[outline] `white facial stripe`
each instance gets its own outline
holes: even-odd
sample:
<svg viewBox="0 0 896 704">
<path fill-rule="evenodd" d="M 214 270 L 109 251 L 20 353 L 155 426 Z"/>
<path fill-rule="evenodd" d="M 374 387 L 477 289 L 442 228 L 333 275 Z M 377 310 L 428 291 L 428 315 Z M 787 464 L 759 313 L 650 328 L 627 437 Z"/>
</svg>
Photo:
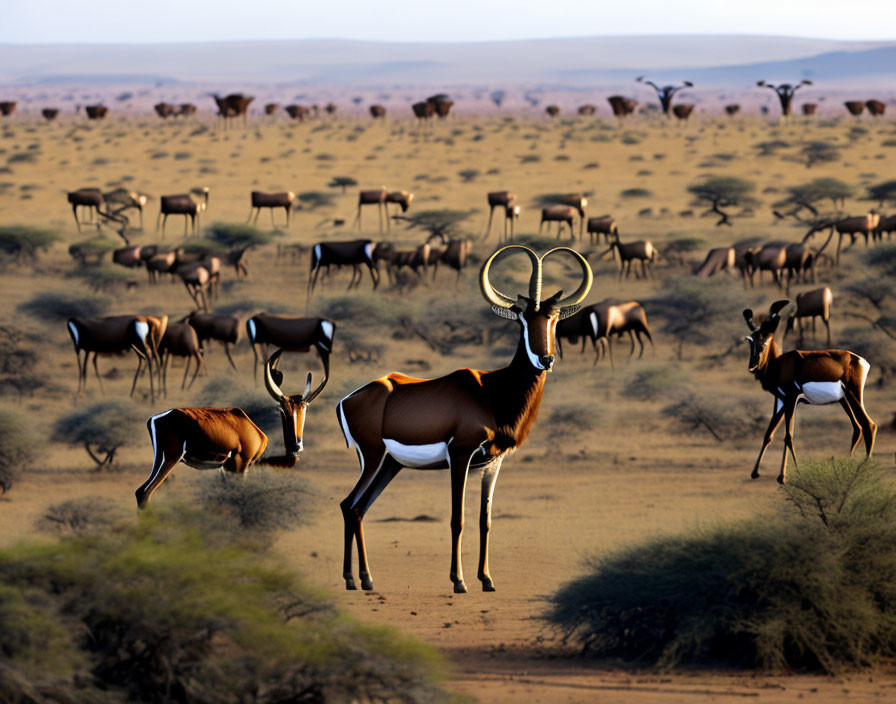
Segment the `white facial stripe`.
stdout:
<svg viewBox="0 0 896 704">
<path fill-rule="evenodd" d="M 541 363 L 538 357 L 531 350 L 529 339 L 529 332 L 528 325 L 522 314 L 518 314 L 518 318 L 521 322 L 523 326 L 523 336 L 525 349 L 530 361 L 535 368 L 543 371 L 545 368 Z"/>
<path fill-rule="evenodd" d="M 74 322 L 70 321 L 68 324 L 68 327 L 71 333 L 74 340 L 75 346 L 78 346 L 79 336 L 77 328 Z"/>
<path fill-rule="evenodd" d="M 415 445 L 406 445 L 395 440 L 384 438 L 383 441 L 389 454 L 393 456 L 398 462 L 408 467 L 421 467 L 448 460 L 448 443 L 443 442 Z"/>
<path fill-rule="evenodd" d="M 808 402 L 814 405 L 822 405 L 837 402 L 844 397 L 843 383 L 839 382 L 807 382 L 803 384 L 801 390 L 803 395 Z"/>
</svg>

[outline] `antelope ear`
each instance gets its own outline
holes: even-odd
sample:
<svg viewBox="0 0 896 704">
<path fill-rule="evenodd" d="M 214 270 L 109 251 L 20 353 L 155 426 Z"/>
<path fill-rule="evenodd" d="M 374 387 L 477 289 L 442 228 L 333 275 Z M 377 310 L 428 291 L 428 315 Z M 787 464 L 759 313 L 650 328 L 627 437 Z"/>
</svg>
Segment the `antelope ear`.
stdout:
<svg viewBox="0 0 896 704">
<path fill-rule="evenodd" d="M 278 369 L 273 368 L 269 371 L 271 372 L 271 376 L 277 386 L 282 386 L 283 380 L 283 372 Z"/>
<path fill-rule="evenodd" d="M 770 316 L 788 317 L 795 312 L 795 305 L 788 300 L 785 299 L 774 302 L 770 307 L 770 311 L 769 312 Z"/>
<path fill-rule="evenodd" d="M 505 308 L 495 305 L 491 306 L 493 312 L 497 315 L 503 318 L 508 319 L 516 319 L 518 316 L 518 312 L 516 312 L 516 306 L 514 305 L 509 308 Z"/>
<path fill-rule="evenodd" d="M 752 309 L 745 309 L 743 312 L 743 316 L 745 320 L 747 325 L 751 332 L 756 330 L 755 324 L 753 320 L 753 313 Z"/>
<path fill-rule="evenodd" d="M 579 304 L 575 304 L 573 305 L 567 306 L 562 309 L 558 317 L 558 319 L 562 320 L 572 316 L 573 315 L 578 312 L 582 305 Z"/>
</svg>

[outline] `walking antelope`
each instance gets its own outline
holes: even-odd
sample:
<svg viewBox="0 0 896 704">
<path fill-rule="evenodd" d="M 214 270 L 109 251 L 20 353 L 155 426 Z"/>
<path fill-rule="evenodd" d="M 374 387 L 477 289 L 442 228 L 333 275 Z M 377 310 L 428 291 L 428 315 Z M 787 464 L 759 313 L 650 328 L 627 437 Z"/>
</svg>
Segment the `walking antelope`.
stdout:
<svg viewBox="0 0 896 704">
<path fill-rule="evenodd" d="M 782 115 L 785 119 L 791 115 L 792 109 L 792 100 L 794 95 L 797 90 L 805 85 L 813 85 L 810 80 L 805 79 L 796 85 L 786 84 L 782 84 L 776 85 L 770 84 L 763 80 L 757 81 L 757 86 L 769 88 L 777 93 L 782 111 Z M 804 111 L 804 114 L 812 114 Z"/>
<path fill-rule="evenodd" d="M 311 391 L 312 375 L 308 374 L 303 394 L 288 396 L 281 391 L 282 373 L 276 368 L 283 350 L 277 350 L 264 364 L 265 387 L 280 408 L 286 454 L 281 457 L 263 457 L 269 439 L 240 408 L 191 408 L 171 409 L 150 418 L 147 425 L 153 446 L 154 460 L 150 476 L 135 492 L 139 509 L 144 508 L 152 495 L 180 461 L 196 469 L 217 469 L 242 474 L 253 464 L 263 464 L 283 468 L 294 468 L 303 449 L 303 433 L 307 408 L 321 392 L 328 381 L 326 377 L 315 390 Z"/>
<path fill-rule="evenodd" d="M 657 251 L 651 241 L 645 240 L 622 244 L 617 233 L 608 250 L 601 254 L 599 260 L 611 253 L 619 268 L 619 280 L 623 279 L 623 273 L 627 279 L 632 271 L 632 263 L 637 259 L 641 264 L 641 276 L 635 271 L 636 278 L 653 278 L 652 271 L 652 266 L 657 256 Z"/>
<path fill-rule="evenodd" d="M 78 207 L 86 207 L 90 216 L 94 210 L 96 213 L 96 225 L 99 230 L 99 214 L 100 210 L 105 204 L 104 198 L 102 192 L 97 188 L 83 188 L 67 193 L 67 200 L 71 204 L 78 231 L 80 233 L 81 227 L 78 215 Z"/>
<path fill-rule="evenodd" d="M 41 114 L 47 122 L 52 121 L 56 119 L 59 113 L 59 109 L 55 108 L 44 108 L 41 110 Z"/>
<path fill-rule="evenodd" d="M 886 104 L 879 100 L 875 99 L 872 99 L 865 102 L 865 105 L 868 110 L 869 114 L 875 117 L 883 116 L 885 114 Z"/>
<path fill-rule="evenodd" d="M 753 312 L 749 309 L 742 311 L 751 334 L 745 338 L 750 346 L 749 370 L 760 382 L 761 386 L 775 397 L 773 413 L 751 476 L 755 479 L 759 476 L 759 467 L 764 454 L 782 420 L 785 421 L 785 445 L 778 482 L 783 484 L 786 480 L 787 453 L 788 448 L 796 466 L 796 459 L 793 444 L 793 423 L 796 406 L 799 401 L 817 405 L 839 402 L 849 418 L 853 428 L 851 453 L 864 436 L 866 456 L 872 453 L 877 427 L 865 410 L 863 402 L 864 387 L 870 367 L 869 363 L 857 354 L 844 350 L 803 351 L 795 350 L 782 354 L 775 335 L 781 319 L 794 315 L 797 305 L 785 299 L 772 304 L 768 318 L 757 328 L 753 321 Z"/>
<path fill-rule="evenodd" d="M 318 351 L 327 378 L 329 374 L 329 357 L 332 351 L 335 324 L 331 321 L 323 318 L 309 317 L 292 317 L 276 316 L 262 313 L 247 319 L 246 326 L 249 342 L 255 358 L 253 370 L 253 375 L 257 375 L 257 366 L 259 358 L 257 345 L 265 346 L 269 344 L 288 351 L 307 352 L 312 346 Z"/>
<path fill-rule="evenodd" d="M 820 317 L 826 328 L 827 334 L 827 345 L 831 345 L 831 337 L 829 321 L 833 295 L 829 287 L 825 286 L 796 295 L 796 310 L 793 316 L 789 317 L 782 337 L 782 343 L 788 333 L 793 329 L 798 319 L 800 344 L 803 337 L 803 318 L 811 318 L 813 334 L 815 330 L 815 318 Z"/>
<path fill-rule="evenodd" d="M 384 106 L 380 105 L 370 105 L 369 110 L 370 114 L 373 119 L 377 119 L 384 118 L 386 114 L 386 110 Z"/>
<path fill-rule="evenodd" d="M 151 399 L 154 400 L 155 388 L 153 378 L 154 368 L 158 374 L 158 346 L 167 326 L 168 320 L 167 316 L 155 317 L 151 316 L 123 315 L 95 319 L 71 318 L 67 321 L 67 327 L 75 348 L 79 373 L 77 394 L 86 386 L 88 361 L 92 352 L 95 375 L 102 391 L 102 381 L 98 372 L 97 359 L 98 354 L 120 354 L 132 350 L 137 354 L 139 362 L 133 380 L 130 394 L 133 394 L 145 359 L 149 372 Z M 81 351 L 85 352 L 82 363 Z"/>
<path fill-rule="evenodd" d="M 554 222 L 558 222 L 558 232 L 557 236 L 559 240 L 562 228 L 562 223 L 566 223 L 569 227 L 572 239 L 575 240 L 575 236 L 573 224 L 576 214 L 576 209 L 568 205 L 554 205 L 542 209 L 539 227 L 539 234 L 545 222 L 549 223 Z"/>
<path fill-rule="evenodd" d="M 621 119 L 634 112 L 637 107 L 637 101 L 617 95 L 615 95 L 608 98 L 612 111 L 615 117 Z"/>
<path fill-rule="evenodd" d="M 328 275 L 330 267 L 334 265 L 338 267 L 349 265 L 353 267 L 352 277 L 349 283 L 348 290 L 360 285 L 362 277 L 360 265 L 367 265 L 375 290 L 379 284 L 379 272 L 373 257 L 375 245 L 369 238 L 351 241 L 321 242 L 314 245 L 312 249 L 308 285 L 308 300 L 312 296 L 321 267 L 326 267 Z"/>
<path fill-rule="evenodd" d="M 210 287 L 211 275 L 208 268 L 201 262 L 195 262 L 178 266 L 173 270 L 181 279 L 186 289 L 197 308 L 208 313 L 208 297 L 207 292 L 210 291 Z"/>
<path fill-rule="evenodd" d="M 497 315 L 520 322 L 520 337 L 515 355 L 508 366 L 491 372 L 463 368 L 440 378 L 424 380 L 393 373 L 362 386 L 338 402 L 337 414 L 347 445 L 357 451 L 362 476 L 341 504 L 344 520 L 344 577 L 347 589 L 356 589 L 351 563 L 353 543 L 357 544 L 361 587 L 367 591 L 373 588 L 364 542 L 362 520 L 368 509 L 402 467 L 421 469 L 449 469 L 451 481 L 451 514 L 452 550 L 450 576 L 456 594 L 466 592 L 461 561 L 461 537 L 464 519 L 464 491 L 469 468 L 482 469 L 479 576 L 484 591 L 495 590 L 488 568 L 488 542 L 494 486 L 503 459 L 523 443 L 537 415 L 548 371 L 552 369 L 554 330 L 558 320 L 573 314 L 590 289 L 593 279 L 589 264 L 578 252 L 562 246 L 540 256 L 522 245 L 508 245 L 491 254 L 482 267 L 480 277 L 481 292 Z M 513 298 L 493 288 L 489 274 L 492 265 L 508 254 L 524 252 L 532 264 L 528 295 Z M 571 296 L 563 297 L 561 292 L 542 300 L 542 266 L 546 257 L 567 252 L 582 268 L 582 282 Z"/>
<path fill-rule="evenodd" d="M 644 76 L 640 76 L 636 80 L 652 87 L 656 92 L 661 104 L 662 111 L 665 115 L 669 116 L 672 100 L 676 92 L 688 87 L 693 87 L 693 83 L 689 81 L 683 81 L 683 84 L 678 86 L 668 85 L 660 87 L 651 81 L 644 81 Z"/>
<path fill-rule="evenodd" d="M 589 235 L 590 243 L 593 244 L 596 235 L 599 242 L 600 235 L 603 234 L 607 243 L 611 241 L 611 236 L 618 237 L 618 227 L 616 222 L 610 215 L 588 218 L 586 231 Z"/>
<path fill-rule="evenodd" d="M 290 215 L 296 196 L 294 192 L 286 192 L 268 193 L 256 191 L 251 191 L 251 206 L 249 220 L 251 220 L 254 212 L 255 218 L 253 224 L 256 224 L 262 208 L 269 208 L 270 210 L 272 227 L 275 227 L 274 218 L 274 208 L 282 208 L 285 210 L 286 224 L 287 229 L 290 223 Z"/>
<path fill-rule="evenodd" d="M 197 375 L 204 367 L 200 343 L 195 329 L 187 322 L 169 323 L 160 342 L 158 351 L 160 356 L 161 366 L 161 394 L 167 397 L 167 371 L 171 356 L 177 356 L 185 359 L 185 367 L 181 390 L 191 387 Z M 188 374 L 193 359 L 196 363 L 196 367 L 188 387 L 186 383 Z"/>
<path fill-rule="evenodd" d="M 197 233 L 197 226 L 200 214 L 208 208 L 209 189 L 205 187 L 192 189 L 190 193 L 164 196 L 160 196 L 160 211 L 157 220 L 156 229 L 157 233 L 159 229 L 159 221 L 161 220 L 162 237 L 164 237 L 167 218 L 170 214 L 183 215 L 185 219 L 184 237 L 188 235 L 188 225 L 190 225 L 193 236 Z"/>
<path fill-rule="evenodd" d="M 502 208 L 505 213 L 505 238 L 507 228 L 506 221 L 509 217 L 512 220 L 515 213 L 513 211 L 517 203 L 517 198 L 514 193 L 507 191 L 497 191 L 486 194 L 490 212 L 485 235 L 486 239 L 490 234 L 494 212 L 496 208 Z"/>
<path fill-rule="evenodd" d="M 402 213 L 406 213 L 410 205 L 414 198 L 414 194 L 404 190 L 387 193 L 384 201 L 384 205 L 386 216 L 386 223 L 387 231 L 390 227 L 389 204 L 399 204 Z"/>
<path fill-rule="evenodd" d="M 108 107 L 101 105 L 89 105 L 84 107 L 88 119 L 93 120 L 100 120 L 104 119 L 108 112 Z"/>
<path fill-rule="evenodd" d="M 237 344 L 240 339 L 240 321 L 236 316 L 230 315 L 201 313 L 194 311 L 179 321 L 188 323 L 196 332 L 199 344 L 203 351 L 207 340 L 217 340 L 223 344 L 225 353 L 232 368 L 236 370 L 235 364 L 231 356 L 229 348 L 231 344 Z"/>
<path fill-rule="evenodd" d="M 698 277 L 707 278 L 712 276 L 720 271 L 729 271 L 735 268 L 736 262 L 736 251 L 734 247 L 718 247 L 710 250 L 703 262 L 693 270 L 693 274 Z"/>
<path fill-rule="evenodd" d="M 378 207 L 380 231 L 383 232 L 383 216 L 385 209 L 385 204 L 388 192 L 384 186 L 379 189 L 367 190 L 363 190 L 359 192 L 358 206 L 356 219 L 356 223 L 359 229 L 361 229 L 361 214 L 362 206 L 376 204 Z M 388 226 L 388 216 L 387 218 L 387 228 Z"/>
</svg>

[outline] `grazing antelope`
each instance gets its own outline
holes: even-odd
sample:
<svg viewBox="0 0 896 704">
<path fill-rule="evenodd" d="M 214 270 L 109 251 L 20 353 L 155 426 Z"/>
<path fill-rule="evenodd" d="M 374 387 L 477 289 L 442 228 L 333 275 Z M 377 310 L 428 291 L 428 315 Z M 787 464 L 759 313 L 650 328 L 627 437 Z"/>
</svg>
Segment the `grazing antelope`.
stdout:
<svg viewBox="0 0 896 704">
<path fill-rule="evenodd" d="M 59 109 L 55 108 L 44 108 L 41 110 L 41 114 L 46 121 L 52 121 L 56 119 L 59 113 Z"/>
<path fill-rule="evenodd" d="M 204 368 L 201 346 L 195 329 L 189 323 L 182 322 L 178 323 L 170 323 L 167 327 L 159 345 L 158 351 L 160 356 L 161 370 L 161 396 L 167 396 L 167 368 L 172 356 L 182 357 L 186 360 L 181 389 L 190 388 L 199 372 Z M 196 368 L 188 386 L 186 382 L 192 360 L 196 361 Z"/>
<path fill-rule="evenodd" d="M 592 104 L 586 104 L 578 107 L 577 111 L 580 116 L 591 116 L 597 114 L 597 107 Z"/>
<path fill-rule="evenodd" d="M 558 222 L 558 232 L 557 236 L 559 240 L 562 229 L 562 224 L 566 223 L 569 227 L 572 239 L 575 240 L 575 234 L 573 224 L 576 214 L 576 209 L 568 205 L 556 205 L 543 208 L 541 212 L 541 217 L 539 225 L 539 234 L 545 222 L 549 223 L 554 222 Z"/>
<path fill-rule="evenodd" d="M 355 222 L 360 230 L 361 228 L 361 214 L 362 206 L 375 204 L 378 206 L 380 231 L 383 232 L 383 216 L 385 209 L 385 205 L 388 192 L 384 186 L 379 189 L 367 190 L 360 190 L 359 195 L 357 214 Z M 389 216 L 387 210 L 385 215 Z M 387 228 L 388 226 L 388 216 L 387 218 Z"/>
<path fill-rule="evenodd" d="M 75 348 L 79 374 L 77 394 L 86 387 L 88 360 L 93 353 L 93 367 L 102 392 L 102 381 L 98 372 L 97 359 L 98 354 L 121 354 L 133 349 L 138 356 L 138 366 L 133 379 L 130 395 L 133 395 L 144 359 L 149 370 L 151 399 L 154 400 L 153 368 L 158 369 L 158 345 L 168 324 L 167 316 L 156 317 L 148 316 L 126 315 L 92 319 L 72 317 L 67 322 L 67 327 Z M 81 354 L 82 350 L 85 354 L 82 363 Z"/>
<path fill-rule="evenodd" d="M 679 104 L 672 107 L 672 112 L 677 119 L 681 121 L 686 121 L 692 113 L 695 106 L 692 104 Z"/>
<path fill-rule="evenodd" d="M 73 213 L 79 233 L 81 232 L 80 222 L 78 216 L 78 207 L 86 207 L 90 216 L 94 210 L 96 213 L 96 225 L 99 230 L 99 218 L 100 209 L 104 207 L 105 203 L 102 192 L 97 188 L 82 188 L 68 193 L 67 194 L 67 200 L 72 206 Z"/>
<path fill-rule="evenodd" d="M 435 281 L 439 263 L 443 264 L 455 270 L 457 275 L 455 283 L 455 288 L 458 285 L 462 271 L 466 265 L 467 259 L 472 251 L 473 245 L 469 239 L 450 239 L 443 250 L 439 251 L 438 256 L 435 262 L 435 269 L 433 275 L 433 281 Z"/>
<path fill-rule="evenodd" d="M 165 102 L 160 102 L 153 106 L 154 110 L 159 117 L 163 119 L 166 119 L 175 115 L 175 106 Z"/>
<path fill-rule="evenodd" d="M 750 287 L 754 286 L 753 273 L 758 272 L 759 279 L 758 284 L 762 286 L 762 272 L 767 271 L 772 275 L 773 281 L 777 287 L 783 289 L 782 274 L 787 262 L 787 254 L 786 245 L 782 243 L 769 243 L 762 246 L 759 251 L 748 255 L 751 265 L 749 273 Z"/>
<path fill-rule="evenodd" d="M 154 460 L 150 476 L 135 492 L 139 509 L 144 508 L 152 495 L 179 462 L 197 469 L 219 469 L 242 475 L 252 464 L 262 464 L 282 468 L 294 468 L 303 449 L 303 434 L 307 408 L 321 392 L 328 381 L 327 376 L 315 390 L 311 391 L 312 376 L 308 373 L 304 393 L 290 396 L 285 395 L 280 388 L 282 374 L 277 367 L 282 350 L 278 350 L 264 364 L 265 387 L 280 408 L 286 454 L 280 457 L 263 457 L 268 445 L 268 438 L 249 418 L 242 409 L 186 408 L 169 410 L 151 417 L 146 423 L 153 444 Z"/>
<path fill-rule="evenodd" d="M 497 315 L 520 322 L 520 337 L 515 355 L 508 366 L 494 371 L 462 369 L 440 378 L 424 380 L 393 373 L 362 386 L 338 402 L 337 414 L 347 445 L 357 451 L 362 476 L 341 504 L 345 524 L 343 573 L 347 589 L 356 589 L 352 568 L 352 543 L 357 543 L 361 587 L 367 591 L 373 588 L 364 541 L 362 520 L 369 508 L 402 467 L 421 469 L 448 469 L 451 477 L 451 516 L 452 550 L 450 576 L 456 594 L 466 592 L 461 560 L 461 537 L 464 519 L 464 492 L 469 468 L 482 469 L 479 576 L 484 591 L 495 591 L 488 565 L 488 542 L 494 486 L 503 459 L 524 442 L 537 415 L 547 375 L 554 363 L 553 344 L 556 322 L 574 313 L 589 291 L 594 277 L 585 258 L 566 246 L 554 249 L 541 256 L 521 245 L 508 245 L 493 253 L 482 266 L 480 277 L 481 292 Z M 532 264 L 528 295 L 513 298 L 494 289 L 489 278 L 490 267 L 505 255 L 524 252 Z M 582 282 L 572 295 L 564 298 L 561 291 L 542 301 L 542 266 L 546 257 L 567 252 L 582 268 Z"/>
<path fill-rule="evenodd" d="M 641 336 L 644 335 L 653 347 L 653 342 L 644 308 L 639 302 L 635 301 L 625 302 L 614 306 L 621 315 L 622 321 L 614 324 L 607 332 L 607 342 L 609 346 L 609 334 L 615 334 L 619 338 L 625 333 L 629 334 L 631 344 L 630 357 L 634 355 L 636 337 L 640 347 L 638 358 L 643 358 L 644 344 Z"/>
<path fill-rule="evenodd" d="M 590 242 L 593 246 L 596 235 L 599 242 L 600 234 L 603 234 L 607 243 L 611 242 L 611 236 L 618 237 L 618 227 L 616 222 L 609 214 L 604 216 L 588 218 L 586 231 L 589 235 Z"/>
<path fill-rule="evenodd" d="M 331 266 L 353 266 L 352 276 L 347 291 L 361 284 L 362 275 L 360 265 L 366 265 L 370 273 L 374 291 L 377 287 L 379 282 L 379 272 L 373 257 L 375 246 L 372 240 L 365 239 L 350 241 L 322 242 L 315 244 L 312 249 L 307 295 L 309 300 L 312 296 L 321 267 L 327 267 L 327 275 Z"/>
<path fill-rule="evenodd" d="M 217 94 L 212 95 L 218 108 L 218 119 L 226 129 L 228 119 L 236 119 L 242 116 L 243 118 L 244 127 L 247 126 L 247 121 L 248 107 L 255 98 L 251 96 L 246 96 L 240 93 L 236 93 L 221 97 Z"/>
<path fill-rule="evenodd" d="M 200 348 L 204 354 L 206 341 L 215 340 L 222 343 L 228 360 L 232 368 L 236 371 L 236 366 L 230 354 L 230 346 L 238 343 L 241 337 L 241 328 L 239 318 L 231 315 L 200 313 L 194 310 L 178 322 L 189 324 L 196 332 Z"/>
<path fill-rule="evenodd" d="M 251 208 L 248 222 L 252 220 L 253 212 L 255 216 L 253 225 L 257 225 L 257 221 L 262 208 L 270 208 L 272 227 L 275 227 L 274 218 L 274 208 L 283 208 L 285 212 L 286 222 L 286 227 L 289 227 L 290 219 L 290 215 L 296 196 L 294 192 L 286 192 L 268 193 L 257 191 L 251 191 Z"/>
<path fill-rule="evenodd" d="M 11 115 L 14 112 L 17 105 L 17 101 L 0 101 L 0 116 L 7 117 Z"/>
<path fill-rule="evenodd" d="M 621 119 L 633 113 L 637 107 L 637 101 L 617 95 L 608 97 L 608 101 L 611 105 L 611 109 L 615 117 Z"/>
<path fill-rule="evenodd" d="M 103 194 L 103 198 L 106 204 L 113 207 L 109 207 L 109 215 L 116 216 L 123 214 L 125 210 L 133 209 L 137 210 L 139 214 L 141 231 L 143 227 L 143 208 L 149 200 L 149 196 L 122 188 L 117 188 L 109 192 Z"/>
<path fill-rule="evenodd" d="M 561 110 L 559 106 L 555 105 L 550 105 L 545 108 L 546 113 L 549 117 L 553 118 L 560 114 Z"/>
<path fill-rule="evenodd" d="M 850 114 L 855 117 L 860 117 L 864 111 L 865 107 L 865 103 L 862 101 L 846 101 L 844 105 Z"/>
<path fill-rule="evenodd" d="M 156 226 L 156 233 L 159 229 L 159 224 L 161 220 L 162 237 L 164 237 L 167 217 L 172 214 L 185 216 L 185 225 L 184 236 L 188 236 L 188 225 L 193 235 L 197 233 L 198 224 L 200 213 L 208 209 L 209 189 L 205 187 L 191 190 L 191 192 L 184 194 L 160 196 L 160 210 Z"/>
<path fill-rule="evenodd" d="M 858 236 L 864 237 L 866 248 L 869 244 L 869 236 L 873 236 L 879 225 L 881 218 L 879 214 L 872 210 L 867 215 L 848 217 L 834 222 L 830 225 L 838 235 L 838 241 L 835 259 L 835 263 L 839 265 L 841 246 L 844 237 L 848 235 L 852 239 L 844 251 L 854 246 Z"/>
<path fill-rule="evenodd" d="M 668 116 L 670 112 L 671 103 L 675 93 L 688 87 L 693 87 L 693 83 L 689 81 L 683 81 L 683 84 L 678 86 L 668 85 L 661 87 L 650 81 L 644 81 L 644 76 L 639 76 L 635 82 L 641 82 L 654 88 L 660 101 L 662 112 Z M 687 119 L 687 114 L 683 117 L 673 110 L 673 114 L 680 119 Z M 690 114 L 690 109 L 687 113 Z"/>
<path fill-rule="evenodd" d="M 253 245 L 248 245 L 238 249 L 228 250 L 224 255 L 227 265 L 234 267 L 237 279 L 243 276 L 248 279 L 248 271 L 246 263 L 246 253 L 255 246 Z"/>
<path fill-rule="evenodd" d="M 108 111 L 108 107 L 101 105 L 89 105 L 84 107 L 88 119 L 93 120 L 100 120 L 104 119 Z"/>
<path fill-rule="evenodd" d="M 738 114 L 741 108 L 740 104 L 727 104 L 724 109 L 727 115 L 732 116 L 732 117 Z"/>
<path fill-rule="evenodd" d="M 435 114 L 435 108 L 433 104 L 427 101 L 423 101 L 412 104 L 411 108 L 414 114 L 419 120 L 425 121 L 434 116 Z"/>
<path fill-rule="evenodd" d="M 381 105 L 370 105 L 369 110 L 370 114 L 373 119 L 381 119 L 385 117 L 386 113 L 386 108 Z"/>
<path fill-rule="evenodd" d="M 619 268 L 619 280 L 623 279 L 623 273 L 628 279 L 632 271 L 632 264 L 636 259 L 641 265 L 641 275 L 635 270 L 635 278 L 653 278 L 652 268 L 657 256 L 657 251 L 651 241 L 645 240 L 626 243 L 621 243 L 618 233 L 607 250 L 599 256 L 599 260 L 611 253 Z"/>
<path fill-rule="evenodd" d="M 790 243 L 785 246 L 785 259 L 784 268 L 787 272 L 787 280 L 785 290 L 789 292 L 791 283 L 794 279 L 799 283 L 815 283 L 815 266 L 817 258 L 816 252 L 808 245 L 804 243 Z"/>
<path fill-rule="evenodd" d="M 312 346 L 318 351 L 327 378 L 329 374 L 329 358 L 332 351 L 334 334 L 336 327 L 334 322 L 324 318 L 310 317 L 306 318 L 277 316 L 261 313 L 248 319 L 246 323 L 248 339 L 254 355 L 253 376 L 257 375 L 257 367 L 259 359 L 258 346 L 261 345 L 264 353 L 268 344 L 290 351 L 307 352 Z"/>
<path fill-rule="evenodd" d="M 732 270 L 736 267 L 736 251 L 734 247 L 722 247 L 711 249 L 702 263 L 694 269 L 693 274 L 698 277 L 704 278 L 708 278 L 721 271 Z"/>
<path fill-rule="evenodd" d="M 801 401 L 815 405 L 839 402 L 849 418 L 853 428 L 851 453 L 864 436 L 867 457 L 872 453 L 877 427 L 864 408 L 863 393 L 870 366 L 866 360 L 851 351 L 833 349 L 818 351 L 805 351 L 795 350 L 782 354 L 778 343 L 774 336 L 781 320 L 795 313 L 797 304 L 785 300 L 771 304 L 769 317 L 757 329 L 750 308 L 742 312 L 751 334 L 745 338 L 750 346 L 749 370 L 760 382 L 763 388 L 775 397 L 774 410 L 763 440 L 763 444 L 751 475 L 755 480 L 759 475 L 759 467 L 764 454 L 782 420 L 785 421 L 785 447 L 778 482 L 785 484 L 788 448 L 796 466 L 796 459 L 793 444 L 793 421 L 797 403 Z"/>
<path fill-rule="evenodd" d="M 299 105 L 289 105 L 284 108 L 290 118 L 303 122 L 308 113 L 307 109 L 303 106 Z"/>
<path fill-rule="evenodd" d="M 384 201 L 384 205 L 386 216 L 386 226 L 388 231 L 390 228 L 389 204 L 395 204 L 399 205 L 402 214 L 407 212 L 414 198 L 414 194 L 404 190 L 392 191 L 387 193 Z"/>
<path fill-rule="evenodd" d="M 866 101 L 865 105 L 869 113 L 874 117 L 882 116 L 885 114 L 886 104 L 879 100 L 874 99 Z"/>
<path fill-rule="evenodd" d="M 804 79 L 799 84 L 793 85 L 784 83 L 784 84 L 773 85 L 763 80 L 758 81 L 756 85 L 760 87 L 765 87 L 775 91 L 778 96 L 782 112 L 782 116 L 786 119 L 791 115 L 792 109 L 792 100 L 794 95 L 797 90 L 806 85 L 813 85 L 810 80 Z M 811 114 L 805 112 L 804 106 L 804 114 Z"/>
<path fill-rule="evenodd" d="M 826 328 L 827 334 L 827 345 L 831 345 L 830 320 L 830 315 L 833 297 L 830 287 L 825 286 L 796 295 L 796 311 L 788 320 L 782 338 L 782 343 L 786 336 L 795 327 L 795 321 L 799 320 L 799 345 L 803 342 L 803 318 L 811 318 L 813 335 L 815 331 L 815 318 L 820 317 Z"/>
<path fill-rule="evenodd" d="M 177 265 L 173 271 L 180 278 L 196 307 L 204 312 L 208 312 L 208 303 L 211 275 L 208 269 L 200 262 Z"/>
<path fill-rule="evenodd" d="M 177 251 L 162 252 L 158 252 L 154 254 L 147 259 L 143 259 L 143 253 L 141 250 L 141 256 L 147 269 L 148 277 L 150 283 L 155 283 L 163 273 L 173 274 L 177 263 Z"/>
<path fill-rule="evenodd" d="M 514 193 L 507 191 L 497 191 L 486 194 L 490 212 L 485 237 L 486 239 L 490 234 L 494 212 L 496 208 L 503 208 L 505 212 L 505 220 L 517 202 L 517 198 Z M 506 235 L 506 223 L 505 225 L 505 237 Z"/>
</svg>

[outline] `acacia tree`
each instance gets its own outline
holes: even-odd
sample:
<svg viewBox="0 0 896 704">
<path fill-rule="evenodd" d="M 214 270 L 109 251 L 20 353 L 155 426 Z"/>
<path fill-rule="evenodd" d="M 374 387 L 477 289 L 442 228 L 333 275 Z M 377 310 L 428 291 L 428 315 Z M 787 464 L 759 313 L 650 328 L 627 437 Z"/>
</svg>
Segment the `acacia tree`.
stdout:
<svg viewBox="0 0 896 704">
<path fill-rule="evenodd" d="M 143 430 L 145 419 L 134 404 L 118 400 L 101 402 L 75 411 L 58 419 L 54 428 L 54 437 L 69 444 L 82 446 L 97 466 L 97 472 L 110 467 L 114 461 L 116 453 L 121 447 L 144 441 Z"/>
<path fill-rule="evenodd" d="M 328 185 L 331 188 L 342 188 L 342 194 L 345 195 L 348 187 L 354 187 L 358 185 L 357 180 L 351 177 L 344 176 L 334 177 Z"/>
<path fill-rule="evenodd" d="M 820 178 L 803 185 L 789 187 L 787 197 L 773 204 L 777 210 L 773 212 L 779 217 L 793 217 L 799 220 L 802 211 L 807 210 L 813 218 L 820 216 L 819 207 L 822 202 L 830 200 L 833 208 L 844 207 L 845 199 L 853 196 L 855 191 L 854 187 L 836 178 Z"/>
<path fill-rule="evenodd" d="M 687 191 L 694 195 L 694 206 L 709 206 L 705 214 L 714 213 L 721 217 L 715 226 L 727 225 L 732 226 L 730 219 L 736 215 L 727 211 L 733 208 L 741 208 L 739 215 L 743 215 L 746 209 L 750 208 L 759 202 L 752 195 L 755 191 L 755 184 L 750 181 L 736 177 L 728 176 L 710 176 L 702 182 L 690 185 Z"/>
<path fill-rule="evenodd" d="M 806 167 L 811 168 L 814 164 L 828 163 L 836 161 L 840 159 L 840 151 L 837 146 L 828 142 L 815 140 L 807 143 L 801 148 L 801 153 L 806 162 Z"/>
<path fill-rule="evenodd" d="M 883 208 L 888 203 L 896 205 L 896 180 L 891 180 L 868 187 L 868 200 L 878 201 L 880 207 Z"/>
</svg>

